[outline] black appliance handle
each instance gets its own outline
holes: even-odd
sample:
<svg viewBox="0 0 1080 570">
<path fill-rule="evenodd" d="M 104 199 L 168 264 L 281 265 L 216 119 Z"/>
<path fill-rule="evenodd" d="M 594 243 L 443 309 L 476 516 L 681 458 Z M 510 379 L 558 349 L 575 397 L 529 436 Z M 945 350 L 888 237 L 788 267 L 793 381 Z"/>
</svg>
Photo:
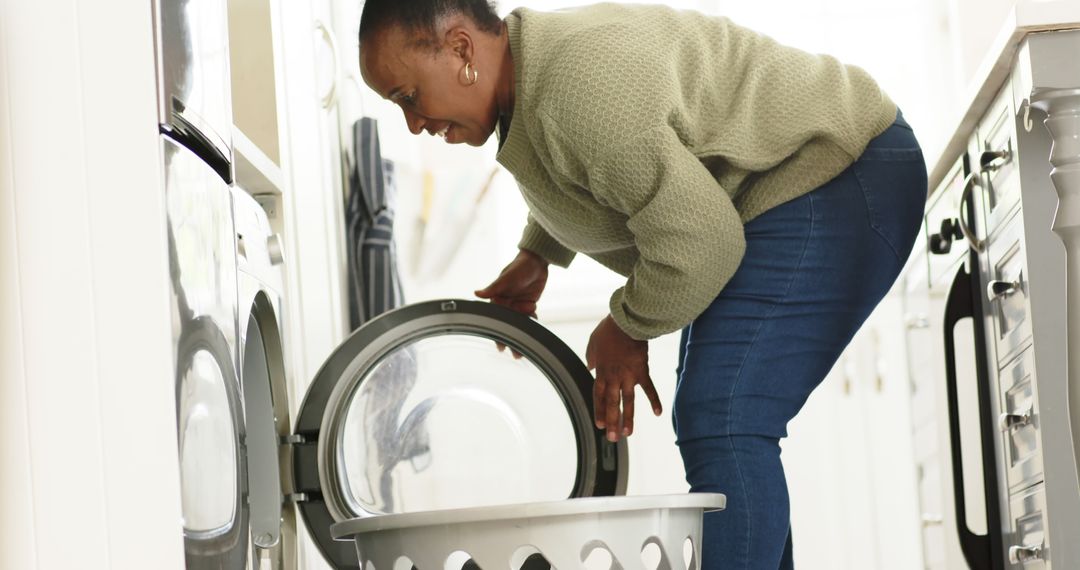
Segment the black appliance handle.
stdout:
<svg viewBox="0 0 1080 570">
<path fill-rule="evenodd" d="M 997 510 L 988 508 L 988 533 L 980 535 L 971 531 L 967 524 L 960 427 L 958 388 L 958 377 L 956 367 L 956 353 L 954 330 L 959 321 L 969 317 L 977 320 L 972 290 L 974 277 L 961 265 L 950 287 L 945 306 L 944 340 L 946 368 L 947 409 L 948 413 L 953 486 L 956 514 L 956 524 L 962 552 L 971 570 L 991 570 L 992 548 L 990 530 L 994 528 L 990 520 L 991 511 Z M 989 456 L 989 464 L 984 452 L 984 468 L 994 469 L 993 455 Z M 987 492 L 997 492 L 993 486 L 988 485 Z"/>
</svg>

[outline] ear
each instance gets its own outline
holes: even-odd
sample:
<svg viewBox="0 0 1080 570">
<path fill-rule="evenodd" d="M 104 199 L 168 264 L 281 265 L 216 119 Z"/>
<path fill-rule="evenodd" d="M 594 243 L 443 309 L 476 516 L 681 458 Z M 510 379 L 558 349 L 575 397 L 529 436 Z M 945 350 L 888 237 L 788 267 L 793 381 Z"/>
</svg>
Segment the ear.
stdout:
<svg viewBox="0 0 1080 570">
<path fill-rule="evenodd" d="M 454 22 L 448 28 L 444 36 L 444 44 L 453 55 L 466 62 L 474 60 L 475 44 L 471 30 L 466 27 L 463 22 Z"/>
</svg>

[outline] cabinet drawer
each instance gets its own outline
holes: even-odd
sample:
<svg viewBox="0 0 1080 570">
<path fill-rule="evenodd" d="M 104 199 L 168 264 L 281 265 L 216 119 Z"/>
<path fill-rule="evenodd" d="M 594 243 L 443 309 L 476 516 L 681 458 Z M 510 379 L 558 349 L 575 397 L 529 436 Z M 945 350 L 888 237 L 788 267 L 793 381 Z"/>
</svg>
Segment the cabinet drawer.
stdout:
<svg viewBox="0 0 1080 570">
<path fill-rule="evenodd" d="M 939 450 L 939 441 L 938 424 L 935 418 L 930 420 L 916 426 L 913 438 L 913 450 L 916 461 L 938 461 L 937 457 Z"/>
<path fill-rule="evenodd" d="M 1010 527 L 1005 538 L 1005 554 L 1008 567 L 1014 570 L 1033 570 L 1049 568 L 1050 553 L 1047 549 L 1046 539 L 1048 535 L 1047 522 L 1045 516 L 1045 496 L 1043 486 L 1039 485 L 1013 496 L 1010 501 Z"/>
<path fill-rule="evenodd" d="M 1026 270 L 1026 255 L 1023 237 L 1022 216 L 1016 215 L 1009 221 L 1004 229 L 989 243 L 989 274 L 985 283 L 987 296 L 985 308 L 993 325 L 998 365 L 1006 363 L 1016 356 L 1031 335 Z"/>
<path fill-rule="evenodd" d="M 937 460 L 930 460 L 917 464 L 918 489 L 921 514 L 924 524 L 934 524 L 942 519 L 944 515 L 943 492 L 940 464 Z"/>
<path fill-rule="evenodd" d="M 922 535 L 923 540 L 924 562 L 926 570 L 949 570 L 946 559 L 946 546 L 945 529 L 941 523 L 927 526 L 925 522 Z"/>
<path fill-rule="evenodd" d="M 913 389 L 911 399 L 911 416 L 913 424 L 916 428 L 916 437 L 927 424 L 937 424 L 934 420 L 936 417 L 935 390 L 932 382 L 917 382 L 913 384 Z"/>
<path fill-rule="evenodd" d="M 965 170 L 961 159 L 953 167 L 942 183 L 934 192 L 927 207 L 924 226 L 926 234 L 929 278 L 931 286 L 947 283 L 955 273 L 957 267 L 965 257 L 968 251 L 968 246 L 959 227 L 958 205 L 965 181 Z"/>
<path fill-rule="evenodd" d="M 977 135 L 978 145 L 977 154 L 971 164 L 980 171 L 981 201 L 981 224 L 984 229 L 982 234 L 992 236 L 995 230 L 1004 223 L 1020 201 L 1020 184 L 1016 160 L 1015 123 L 1010 89 L 1005 89 L 998 97 L 978 129 Z"/>
<path fill-rule="evenodd" d="M 1000 383 L 1002 398 L 1003 414 L 999 419 L 999 426 L 1002 430 L 1006 465 L 1009 488 L 1014 491 L 1028 487 L 1043 480 L 1043 463 L 1039 431 L 1040 425 L 1035 393 L 1033 351 L 1031 347 L 1000 372 Z"/>
</svg>

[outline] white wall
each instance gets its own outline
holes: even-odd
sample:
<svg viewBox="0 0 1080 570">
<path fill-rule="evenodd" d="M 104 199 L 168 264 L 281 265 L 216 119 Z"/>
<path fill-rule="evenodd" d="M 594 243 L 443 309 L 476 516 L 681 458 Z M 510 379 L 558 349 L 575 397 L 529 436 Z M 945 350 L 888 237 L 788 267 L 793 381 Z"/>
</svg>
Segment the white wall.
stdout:
<svg viewBox="0 0 1080 570">
<path fill-rule="evenodd" d="M 91 10 L 81 1 L 0 0 L 0 490 L 0 567 L 14 569 L 108 569 L 181 568 L 183 557 L 172 361 L 167 247 L 157 117 L 150 3 L 142 2 Z"/>
</svg>

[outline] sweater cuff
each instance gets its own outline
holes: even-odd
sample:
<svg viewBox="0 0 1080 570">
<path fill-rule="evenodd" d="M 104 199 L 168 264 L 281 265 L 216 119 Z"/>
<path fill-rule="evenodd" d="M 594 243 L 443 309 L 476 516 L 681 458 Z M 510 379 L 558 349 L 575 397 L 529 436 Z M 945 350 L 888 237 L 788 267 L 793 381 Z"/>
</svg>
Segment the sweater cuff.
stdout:
<svg viewBox="0 0 1080 570">
<path fill-rule="evenodd" d="M 565 268 L 569 265 L 575 256 L 575 252 L 567 248 L 554 239 L 535 222 L 531 222 L 526 225 L 518 247 L 532 252 L 540 256 L 549 263 Z"/>
<path fill-rule="evenodd" d="M 624 288 L 620 287 L 611 296 L 609 306 L 611 316 L 620 329 L 633 339 L 640 341 L 648 341 L 672 331 L 662 326 L 651 325 L 644 323 L 628 314 L 623 299 Z"/>
</svg>

